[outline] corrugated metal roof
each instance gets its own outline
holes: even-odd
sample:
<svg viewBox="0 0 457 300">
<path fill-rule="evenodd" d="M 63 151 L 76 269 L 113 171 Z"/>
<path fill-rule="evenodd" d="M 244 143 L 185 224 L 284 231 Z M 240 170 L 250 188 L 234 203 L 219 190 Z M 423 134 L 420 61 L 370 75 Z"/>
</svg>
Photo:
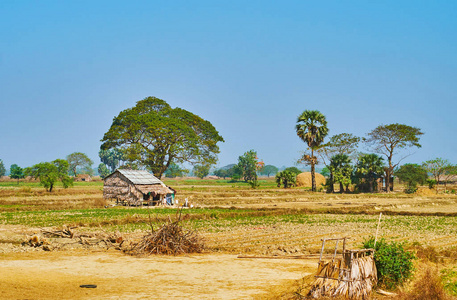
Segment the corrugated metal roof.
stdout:
<svg viewBox="0 0 457 300">
<path fill-rule="evenodd" d="M 119 169 L 116 171 L 118 171 L 127 178 L 134 184 L 159 184 L 163 185 L 162 181 L 161 181 L 156 177 L 152 174 L 147 171 L 143 170 L 135 170 Z"/>
</svg>

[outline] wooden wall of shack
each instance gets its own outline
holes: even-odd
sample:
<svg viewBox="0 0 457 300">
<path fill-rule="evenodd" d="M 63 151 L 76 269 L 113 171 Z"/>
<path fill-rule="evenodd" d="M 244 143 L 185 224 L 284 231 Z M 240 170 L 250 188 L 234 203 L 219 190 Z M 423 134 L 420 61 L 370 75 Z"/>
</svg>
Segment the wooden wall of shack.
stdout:
<svg viewBox="0 0 457 300">
<path fill-rule="evenodd" d="M 141 205 L 143 198 L 143 194 L 124 176 L 118 172 L 116 172 L 109 177 L 104 180 L 103 197 L 106 199 L 115 199 L 119 202 L 128 204 L 129 205 Z"/>
</svg>

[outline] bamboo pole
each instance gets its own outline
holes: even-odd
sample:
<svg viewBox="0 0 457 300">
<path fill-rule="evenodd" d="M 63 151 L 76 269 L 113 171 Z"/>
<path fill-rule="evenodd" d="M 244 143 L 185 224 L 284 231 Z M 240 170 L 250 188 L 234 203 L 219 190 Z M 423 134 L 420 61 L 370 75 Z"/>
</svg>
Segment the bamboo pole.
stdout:
<svg viewBox="0 0 457 300">
<path fill-rule="evenodd" d="M 379 229 L 381 220 L 382 212 L 381 212 L 379 216 L 377 228 L 375 238 L 374 247 L 373 247 L 375 250 L 377 241 L 378 233 Z"/>
</svg>

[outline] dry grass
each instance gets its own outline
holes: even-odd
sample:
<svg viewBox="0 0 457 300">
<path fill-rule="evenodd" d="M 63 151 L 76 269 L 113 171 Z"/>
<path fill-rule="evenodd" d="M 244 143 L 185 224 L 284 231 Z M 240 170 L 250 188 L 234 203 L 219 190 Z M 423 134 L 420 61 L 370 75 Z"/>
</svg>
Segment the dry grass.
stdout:
<svg viewBox="0 0 457 300">
<path fill-rule="evenodd" d="M 409 291 L 400 293 L 395 299 L 402 300 L 444 300 L 453 299 L 445 293 L 444 288 L 439 275 L 438 270 L 428 266 L 425 270 L 421 277 L 413 283 L 412 289 Z"/>
</svg>

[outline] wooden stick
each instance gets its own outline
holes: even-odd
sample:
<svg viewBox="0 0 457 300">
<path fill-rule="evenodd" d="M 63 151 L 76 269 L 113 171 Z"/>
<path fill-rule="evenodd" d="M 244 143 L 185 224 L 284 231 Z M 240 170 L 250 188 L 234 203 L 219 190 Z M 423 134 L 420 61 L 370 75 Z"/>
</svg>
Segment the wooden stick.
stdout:
<svg viewBox="0 0 457 300">
<path fill-rule="evenodd" d="M 375 237 L 374 247 L 373 247 L 375 250 L 376 246 L 377 240 L 379 228 L 380 227 L 380 223 L 382 214 L 382 211 L 379 216 L 378 225 L 377 224 L 377 229 Z"/>
</svg>

